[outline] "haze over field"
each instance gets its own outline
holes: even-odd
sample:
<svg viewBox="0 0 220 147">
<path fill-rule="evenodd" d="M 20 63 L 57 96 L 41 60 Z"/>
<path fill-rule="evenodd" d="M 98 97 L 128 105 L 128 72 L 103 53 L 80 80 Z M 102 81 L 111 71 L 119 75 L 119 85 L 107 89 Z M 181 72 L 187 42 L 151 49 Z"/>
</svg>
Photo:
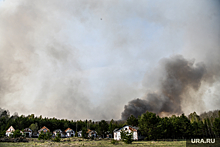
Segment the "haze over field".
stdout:
<svg viewBox="0 0 220 147">
<path fill-rule="evenodd" d="M 197 0 L 191 1 L 177 0 L 160 1 L 110 0 L 106 1 L 100 0 L 63 0 L 50 0 L 46 1 L 40 0 L 5 0 L 0 2 L 0 107 L 21 114 L 33 114 L 60 118 L 75 119 L 90 119 L 94 120 L 107 119 L 125 119 L 132 114 L 136 116 L 148 110 L 161 115 L 168 115 L 195 112 L 199 113 L 220 108 L 220 4 L 219 0 Z"/>
</svg>

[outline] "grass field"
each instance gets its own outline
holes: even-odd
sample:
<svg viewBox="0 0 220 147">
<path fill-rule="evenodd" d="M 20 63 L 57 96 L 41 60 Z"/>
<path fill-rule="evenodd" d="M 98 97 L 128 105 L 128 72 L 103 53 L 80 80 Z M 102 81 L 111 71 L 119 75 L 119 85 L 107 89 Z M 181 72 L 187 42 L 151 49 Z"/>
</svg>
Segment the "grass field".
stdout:
<svg viewBox="0 0 220 147">
<path fill-rule="evenodd" d="M 94 140 L 85 139 L 73 137 L 69 139 L 65 138 L 66 139 L 61 139 L 61 142 L 53 142 L 49 140 L 50 141 L 38 141 L 37 138 L 29 139 L 30 141 L 26 143 L 19 142 L 17 143 L 12 143 L 0 142 L 0 146 L 3 147 L 9 147 L 13 146 L 24 147 L 31 147 L 42 146 L 46 147 L 51 146 L 59 146 L 66 147 L 73 146 L 71 147 L 88 146 L 98 147 L 105 146 L 110 146 L 123 147 L 127 147 L 146 146 L 155 146 L 160 147 L 158 146 L 164 147 L 168 146 L 169 147 L 173 146 L 174 147 L 185 147 L 186 145 L 186 141 L 135 141 L 131 143 L 133 144 L 126 144 L 124 143 L 125 142 L 119 141 L 117 145 L 115 145 L 111 144 L 111 140 L 110 139 Z"/>
</svg>

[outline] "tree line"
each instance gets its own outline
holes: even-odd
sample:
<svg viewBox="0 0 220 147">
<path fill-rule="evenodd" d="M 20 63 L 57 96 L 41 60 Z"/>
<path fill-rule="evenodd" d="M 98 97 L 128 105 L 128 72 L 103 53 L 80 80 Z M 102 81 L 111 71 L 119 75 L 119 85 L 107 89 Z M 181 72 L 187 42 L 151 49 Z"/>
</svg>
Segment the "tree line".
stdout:
<svg viewBox="0 0 220 147">
<path fill-rule="evenodd" d="M 179 116 L 174 115 L 170 117 L 160 117 L 154 113 L 148 111 L 137 118 L 132 115 L 125 121 L 118 121 L 114 120 L 108 121 L 103 120 L 95 122 L 91 120 L 78 120 L 76 121 L 64 119 L 48 118 L 40 116 L 38 117 L 33 114 L 26 116 L 22 115 L 20 116 L 16 113 L 10 116 L 10 111 L 6 110 L 0 108 L 0 136 L 3 137 L 7 129 L 12 126 L 17 130 L 22 130 L 26 128 L 30 128 L 34 131 L 38 131 L 40 129 L 45 125 L 51 132 L 57 129 L 66 130 L 64 129 L 70 128 L 74 130 L 75 132 L 89 129 L 94 130 L 102 137 L 106 137 L 109 133 L 113 135 L 113 131 L 117 128 L 121 128 L 125 125 L 135 126 L 139 128 L 139 132 L 143 136 L 145 136 L 145 140 L 166 139 L 176 139 L 199 138 L 219 138 L 220 134 L 220 111 L 218 110 L 203 113 L 199 115 L 195 114 L 197 112 L 191 113 L 188 117 L 183 114 Z"/>
</svg>

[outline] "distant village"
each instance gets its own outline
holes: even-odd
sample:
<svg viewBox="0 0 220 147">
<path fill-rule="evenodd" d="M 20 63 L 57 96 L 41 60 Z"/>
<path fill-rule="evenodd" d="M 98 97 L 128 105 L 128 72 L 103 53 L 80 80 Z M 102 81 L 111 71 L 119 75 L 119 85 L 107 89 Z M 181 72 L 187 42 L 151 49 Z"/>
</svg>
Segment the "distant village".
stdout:
<svg viewBox="0 0 220 147">
<path fill-rule="evenodd" d="M 45 126 L 40 129 L 41 130 L 35 131 L 33 131 L 29 128 L 25 128 L 22 132 L 20 129 L 20 134 L 21 132 L 22 136 L 32 138 L 32 137 L 35 138 L 39 137 L 39 134 L 44 133 L 44 134 L 48 133 L 52 133 L 52 137 L 54 137 L 59 133 L 61 137 L 61 138 L 76 137 L 83 137 L 83 133 L 82 135 L 82 131 L 77 132 L 77 135 L 74 130 L 70 128 L 65 129 L 67 130 L 62 131 L 61 129 L 57 129 L 51 132 L 51 130 Z M 125 125 L 125 126 L 119 129 L 120 128 L 116 128 L 113 132 L 114 135 L 112 137 L 112 134 L 108 132 L 105 133 L 107 134 L 105 138 L 114 138 L 114 140 L 121 140 L 121 131 L 126 131 L 124 132 L 132 133 L 132 139 L 135 140 L 143 139 L 143 138 L 140 134 L 138 130 L 140 129 L 138 127 L 128 126 L 130 125 Z M 88 136 L 84 136 L 84 137 L 88 138 L 102 138 L 105 136 L 98 135 L 98 133 L 94 130 L 87 129 L 86 134 Z M 5 135 L 8 137 L 12 136 L 15 131 L 14 127 L 12 126 L 10 126 L 7 130 Z"/>
</svg>

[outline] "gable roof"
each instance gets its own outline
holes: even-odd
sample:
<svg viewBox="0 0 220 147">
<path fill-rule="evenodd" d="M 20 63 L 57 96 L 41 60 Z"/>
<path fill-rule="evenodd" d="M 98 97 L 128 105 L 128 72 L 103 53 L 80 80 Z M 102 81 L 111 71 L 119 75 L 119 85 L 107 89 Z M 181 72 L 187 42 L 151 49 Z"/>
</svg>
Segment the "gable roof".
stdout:
<svg viewBox="0 0 220 147">
<path fill-rule="evenodd" d="M 133 127 L 129 126 L 129 129 L 132 131 L 137 131 L 137 129 Z"/>
<path fill-rule="evenodd" d="M 98 133 L 94 130 L 90 130 L 89 134 L 88 132 L 89 135 L 93 134 L 97 134 Z"/>
<path fill-rule="evenodd" d="M 136 131 L 140 128 L 137 127 L 134 127 L 127 125 L 119 129 L 116 129 L 112 132 L 117 132 L 122 130 L 123 128 L 127 127 L 130 128 L 128 129 L 132 131 Z"/>
<path fill-rule="evenodd" d="M 92 132 L 91 131 L 89 128 L 86 133 Z"/>
<path fill-rule="evenodd" d="M 23 132 L 31 132 L 33 131 L 29 128 L 25 128 Z"/>
<path fill-rule="evenodd" d="M 43 127 L 38 131 L 40 132 L 44 130 L 46 130 L 50 132 L 50 130 L 46 127 L 45 126 Z"/>
<path fill-rule="evenodd" d="M 72 129 L 68 128 L 64 131 L 68 133 L 70 132 L 74 132 Z"/>
<path fill-rule="evenodd" d="M 52 132 L 54 133 L 58 133 L 56 132 L 62 133 L 62 130 L 61 129 L 57 129 Z"/>
<path fill-rule="evenodd" d="M 11 132 L 16 130 L 12 127 L 14 126 L 10 126 L 6 132 Z"/>
</svg>

